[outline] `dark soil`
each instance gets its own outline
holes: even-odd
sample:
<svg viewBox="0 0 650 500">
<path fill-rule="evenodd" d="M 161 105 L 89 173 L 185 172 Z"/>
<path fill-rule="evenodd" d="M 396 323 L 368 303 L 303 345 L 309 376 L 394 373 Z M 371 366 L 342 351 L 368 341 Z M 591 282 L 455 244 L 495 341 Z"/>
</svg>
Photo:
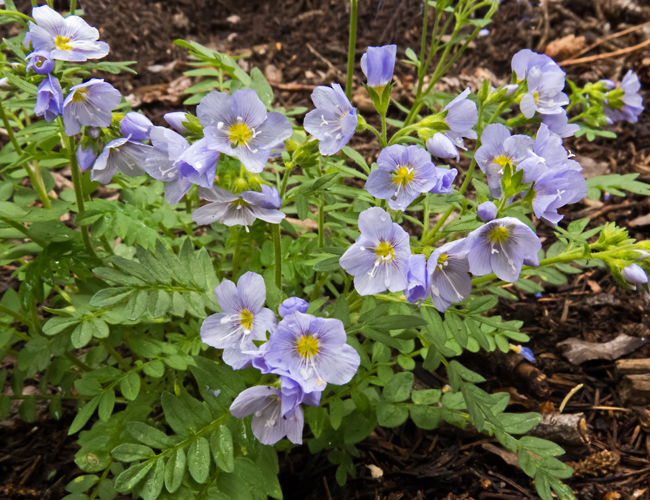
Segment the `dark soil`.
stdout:
<svg viewBox="0 0 650 500">
<path fill-rule="evenodd" d="M 638 337 L 650 337 L 647 302 L 640 294 L 620 291 L 604 269 L 595 268 L 582 275 L 572 275 L 567 286 L 547 286 L 541 299 L 510 288 L 521 299 L 515 303 L 502 301 L 497 312 L 506 318 L 523 320 L 537 359 L 533 366 L 516 358 L 493 355 L 490 360 L 491 373 L 485 373 L 485 358 L 469 354 L 462 360 L 489 377 L 484 389 L 511 393 L 511 411 L 556 411 L 569 392 L 580 383 L 585 385 L 567 403 L 564 413 L 584 412 L 591 444 L 577 448 L 568 446 L 563 460 L 574 462 L 589 459 L 569 482 L 579 499 L 650 499 L 650 407 L 626 407 L 620 399 L 613 361 L 591 361 L 576 367 L 565 359 L 556 344 L 571 337 L 593 342 L 607 342 L 621 333 Z M 182 89 L 193 83 L 181 74 L 188 69 L 186 51 L 173 44 L 176 38 L 190 39 L 236 55 L 247 55 L 243 65 L 258 66 L 268 75 L 276 75 L 277 102 L 284 106 L 310 106 L 309 96 L 312 86 L 344 80 L 347 44 L 348 4 L 347 0 L 166 0 L 101 0 L 83 2 L 89 23 L 99 28 L 103 39 L 111 45 L 110 61 L 137 60 L 138 75 L 106 76 L 158 124 L 165 112 L 182 108 Z M 281 479 L 286 499 L 504 499 L 537 498 L 533 484 L 518 467 L 505 462 L 512 457 L 495 454 L 492 440 L 474 431 L 445 426 L 427 433 L 408 423 L 396 429 L 379 429 L 361 445 L 356 478 L 339 488 L 325 453 L 311 456 L 306 445 L 281 458 Z M 584 36 L 588 45 L 605 36 L 650 21 L 650 7 L 642 0 L 546 0 L 544 7 L 504 0 L 487 36 L 478 38 L 437 90 L 456 92 L 469 85 L 475 90 L 485 76 L 496 82 L 509 79 L 511 55 L 525 47 L 543 51 L 548 43 L 567 35 Z M 59 423 L 42 414 L 35 424 L 14 423 L 0 424 L 0 499 L 61 499 L 64 485 L 80 472 L 73 462 L 76 445 L 66 434 L 71 416 L 69 410 Z M 587 175 L 639 173 L 642 180 L 650 181 L 650 117 L 645 112 L 638 123 L 616 125 L 617 140 L 569 139 L 565 145 L 578 155 Z M 358 59 L 368 45 L 398 43 L 398 59 L 403 59 L 406 47 L 418 48 L 422 17 L 420 0 L 359 0 Z M 604 78 L 620 80 L 629 67 L 638 72 L 646 90 L 650 82 L 650 49 L 646 47 L 620 56 L 565 67 L 569 78 L 580 84 Z M 593 226 L 612 220 L 622 225 L 650 211 L 648 200 L 632 196 L 625 198 L 612 197 L 599 203 L 573 205 L 565 219 L 591 218 Z M 602 54 L 641 43 L 649 35 L 639 30 L 602 44 L 584 56 Z M 414 68 L 398 61 L 396 72 L 398 99 L 408 105 Z M 416 374 L 421 385 L 438 388 L 446 384 L 445 376 L 418 368 Z M 365 136 L 355 138 L 355 147 L 373 161 L 379 148 Z M 650 239 L 650 226 L 631 227 L 631 237 Z M 646 345 L 627 357 L 650 358 L 650 347 Z M 373 479 L 371 468 L 379 468 L 384 475 Z"/>
</svg>

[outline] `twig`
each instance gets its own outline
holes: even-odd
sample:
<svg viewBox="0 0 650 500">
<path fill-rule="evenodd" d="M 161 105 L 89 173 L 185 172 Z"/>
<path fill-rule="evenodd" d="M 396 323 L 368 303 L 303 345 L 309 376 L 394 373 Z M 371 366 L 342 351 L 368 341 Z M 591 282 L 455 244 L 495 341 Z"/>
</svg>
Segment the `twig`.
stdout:
<svg viewBox="0 0 650 500">
<path fill-rule="evenodd" d="M 306 43 L 307 48 L 319 59 L 323 62 L 341 78 L 345 76 L 343 72 L 337 68 L 327 59 L 323 56 L 317 51 L 308 43 Z"/>
<path fill-rule="evenodd" d="M 588 57 L 577 59 L 570 61 L 564 61 L 560 63 L 561 66 L 565 66 L 585 63 L 592 62 L 597 60 L 606 59 L 633 52 L 637 50 L 646 46 L 650 45 L 650 39 L 634 46 L 621 49 L 615 51 Z"/>
<path fill-rule="evenodd" d="M 544 2 L 542 5 L 543 23 L 543 28 L 542 35 L 539 42 L 537 46 L 537 51 L 539 52 L 543 51 L 544 48 L 549 35 L 550 24 L 548 8 L 548 2 Z"/>
<path fill-rule="evenodd" d="M 585 384 L 580 384 L 576 386 L 566 395 L 561 404 L 559 409 L 559 413 L 562 413 L 566 405 L 573 395 L 575 395 L 584 385 Z"/>
<path fill-rule="evenodd" d="M 601 39 L 597 39 L 597 41 L 561 62 L 560 65 L 574 60 L 578 57 L 590 51 L 605 42 L 610 40 L 647 27 L 650 27 L 650 22 L 647 22 L 640 25 L 629 28 L 614 34 L 609 35 Z"/>
<path fill-rule="evenodd" d="M 314 90 L 317 86 L 304 84 L 290 83 L 285 84 L 269 82 L 271 86 L 276 88 L 280 90 L 293 91 L 306 91 L 310 92 Z"/>
<path fill-rule="evenodd" d="M 327 496 L 328 500 L 332 500 L 332 499 L 328 484 L 325 476 L 323 476 L 323 482 Z"/>
</svg>

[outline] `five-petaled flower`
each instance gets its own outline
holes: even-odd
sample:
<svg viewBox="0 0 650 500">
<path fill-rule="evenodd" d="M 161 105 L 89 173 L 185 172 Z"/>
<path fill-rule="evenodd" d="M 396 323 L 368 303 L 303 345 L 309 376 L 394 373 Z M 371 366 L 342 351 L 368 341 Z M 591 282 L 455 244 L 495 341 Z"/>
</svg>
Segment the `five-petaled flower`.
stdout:
<svg viewBox="0 0 650 500">
<path fill-rule="evenodd" d="M 427 266 L 427 289 L 434 305 L 439 311 L 444 312 L 453 303 L 462 302 L 470 295 L 472 283 L 469 273 L 469 265 L 467 256 L 466 239 L 461 239 L 446 244 L 436 249 L 429 258 Z"/>
<path fill-rule="evenodd" d="M 478 111 L 475 103 L 467 98 L 471 91 L 469 87 L 447 105 L 443 110 L 447 113 L 443 121 L 448 128 L 446 131 L 436 133 L 426 141 L 426 146 L 431 154 L 440 158 L 455 158 L 457 162 L 461 158 L 458 149 L 466 149 L 464 146 L 464 138 L 473 139 L 477 139 L 478 135 L 473 129 L 478 120 Z"/>
<path fill-rule="evenodd" d="M 118 170 L 127 175 L 133 177 L 146 173 L 144 168 L 146 159 L 152 147 L 137 141 L 132 141 L 126 138 L 120 138 L 109 142 L 104 148 L 102 152 L 94 163 L 91 173 L 91 180 L 100 182 L 107 185 Z"/>
<path fill-rule="evenodd" d="M 63 111 L 63 119 L 65 127 L 65 135 L 72 136 L 80 132 L 82 126 L 107 127 L 112 123 L 112 110 L 120 104 L 122 96 L 119 91 L 109 84 L 100 79 L 92 79 L 86 82 L 72 86 L 64 102 Z"/>
<path fill-rule="evenodd" d="M 261 341 L 266 340 L 266 332 L 275 330 L 277 321 L 276 316 L 270 309 L 263 307 L 266 297 L 266 290 L 264 279 L 258 274 L 251 272 L 247 272 L 239 278 L 237 285 L 229 280 L 223 280 L 214 290 L 219 305 L 224 312 L 211 315 L 203 323 L 201 327 L 201 338 L 203 342 L 213 347 L 223 350 L 223 360 L 235 369 L 240 369 L 248 365 L 255 356 L 257 349 L 252 340 Z"/>
<path fill-rule="evenodd" d="M 29 30 L 24 39 L 25 47 L 31 42 L 35 50 L 51 52 L 51 58 L 60 60 L 81 62 L 90 59 L 97 59 L 105 57 L 109 51 L 109 46 L 104 42 L 98 41 L 99 33 L 97 29 L 88 25 L 83 19 L 75 15 L 64 18 L 57 12 L 46 5 L 32 8 L 32 16 L 37 23 L 29 22 Z"/>
<path fill-rule="evenodd" d="M 610 80 L 604 80 L 605 86 L 611 91 L 607 93 L 606 104 L 603 110 L 608 117 L 608 122 L 612 123 L 619 120 L 626 120 L 631 123 L 637 123 L 639 115 L 644 109 L 642 96 L 639 93 L 641 86 L 638 76 L 630 69 L 623 79 L 619 88 L 615 88 L 615 84 Z"/>
<path fill-rule="evenodd" d="M 341 385 L 350 381 L 356 372 L 361 360 L 355 349 L 346 343 L 347 338 L 343 323 L 339 319 L 329 318 L 318 318 L 308 314 L 296 312 L 285 317 L 278 325 L 265 346 L 264 358 L 271 370 L 278 369 L 286 371 L 290 377 L 299 383 L 305 392 L 323 391 L 327 383 Z"/>
<path fill-rule="evenodd" d="M 342 268 L 354 277 L 355 288 L 360 295 L 370 295 L 379 293 L 388 289 L 392 292 L 404 290 L 408 283 L 408 264 L 411 253 L 408 233 L 397 224 L 392 222 L 390 215 L 380 208 L 374 207 L 361 212 L 358 223 L 361 234 L 356 241 L 344 254 L 339 261 Z"/>
</svg>

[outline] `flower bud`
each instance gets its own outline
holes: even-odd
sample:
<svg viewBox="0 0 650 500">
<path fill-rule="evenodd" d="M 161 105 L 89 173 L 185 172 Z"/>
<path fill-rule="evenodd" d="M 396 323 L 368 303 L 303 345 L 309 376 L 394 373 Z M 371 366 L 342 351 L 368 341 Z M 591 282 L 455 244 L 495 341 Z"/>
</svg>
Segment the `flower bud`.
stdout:
<svg viewBox="0 0 650 500">
<path fill-rule="evenodd" d="M 248 183 L 245 178 L 240 177 L 235 180 L 234 185 L 234 191 L 237 193 L 248 190 Z"/>
<path fill-rule="evenodd" d="M 309 305 L 306 301 L 300 298 L 296 297 L 291 297 L 282 302 L 278 309 L 278 312 L 282 318 L 286 317 L 297 312 L 306 313 L 308 309 Z"/>
<path fill-rule="evenodd" d="M 495 204 L 491 201 L 485 201 L 478 206 L 477 212 L 478 216 L 482 221 L 487 222 L 495 218 L 497 215 L 498 210 Z"/>
<path fill-rule="evenodd" d="M 8 78 L 6 77 L 0 79 L 0 90 L 7 91 L 9 91 L 13 90 L 14 87 L 9 84 L 8 82 Z"/>
<path fill-rule="evenodd" d="M 635 285 L 648 283 L 648 277 L 646 273 L 638 264 L 632 264 L 627 266 L 623 269 L 622 274 L 625 280 L 636 288 Z"/>
<path fill-rule="evenodd" d="M 140 113 L 134 112 L 128 112 L 120 122 L 120 126 L 123 136 L 131 139 L 132 140 L 142 141 L 150 139 L 150 135 L 153 124 L 147 117 Z"/>
<path fill-rule="evenodd" d="M 478 97 L 481 102 L 482 102 L 486 101 L 490 92 L 491 85 L 490 84 L 490 80 L 488 79 L 484 79 L 483 83 L 478 93 Z"/>
<path fill-rule="evenodd" d="M 185 112 L 180 111 L 174 112 L 166 113 L 163 117 L 168 124 L 176 131 L 181 134 L 188 134 L 189 130 L 183 125 L 183 122 L 188 122 Z"/>
</svg>

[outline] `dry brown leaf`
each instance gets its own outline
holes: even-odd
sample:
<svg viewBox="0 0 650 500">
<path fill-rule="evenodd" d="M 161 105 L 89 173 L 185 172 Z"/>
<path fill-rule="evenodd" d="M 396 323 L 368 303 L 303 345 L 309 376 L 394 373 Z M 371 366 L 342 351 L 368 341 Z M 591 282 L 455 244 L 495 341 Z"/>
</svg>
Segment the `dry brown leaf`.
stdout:
<svg viewBox="0 0 650 500">
<path fill-rule="evenodd" d="M 614 360 L 624 355 L 631 353 L 647 343 L 647 339 L 643 338 L 632 337 L 622 334 L 610 342 L 600 343 L 587 342 L 579 339 L 571 338 L 557 345 L 563 350 L 563 354 L 572 364 L 577 365 L 589 360 L 599 359 Z"/>
<path fill-rule="evenodd" d="M 558 60 L 566 59 L 582 50 L 585 46 L 586 41 L 584 36 L 574 37 L 576 36 L 572 34 L 567 36 L 554 40 L 547 45 L 545 53 L 552 58 Z"/>
<path fill-rule="evenodd" d="M 483 449 L 499 456 L 507 463 L 514 466 L 518 467 L 518 459 L 516 454 L 494 445 L 490 443 L 484 443 L 481 445 Z"/>
</svg>

